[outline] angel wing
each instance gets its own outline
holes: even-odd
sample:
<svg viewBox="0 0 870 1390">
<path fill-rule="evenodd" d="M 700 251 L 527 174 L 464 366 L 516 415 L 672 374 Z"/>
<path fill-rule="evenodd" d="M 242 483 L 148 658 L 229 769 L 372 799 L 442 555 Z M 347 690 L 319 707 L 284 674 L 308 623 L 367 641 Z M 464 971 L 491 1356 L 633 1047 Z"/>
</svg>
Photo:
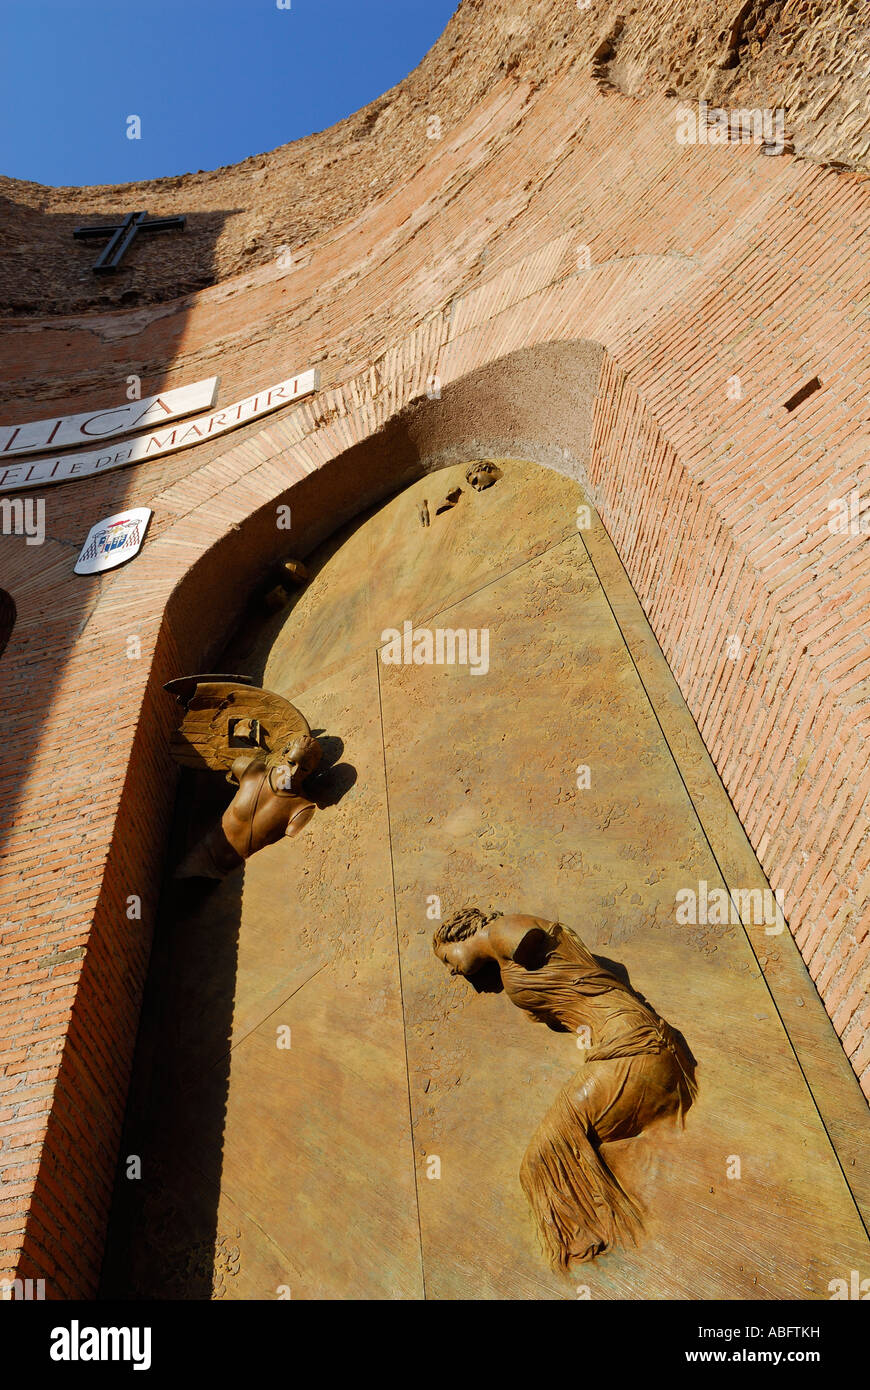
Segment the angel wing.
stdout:
<svg viewBox="0 0 870 1390">
<path fill-rule="evenodd" d="M 299 710 L 283 697 L 273 692 L 254 686 L 246 676 L 204 676 L 183 677 L 167 683 L 164 688 L 178 698 L 185 713 L 170 742 L 171 755 L 183 766 L 226 772 L 248 750 L 253 758 L 259 751 L 268 754 L 279 751 L 297 735 L 310 735 L 309 725 Z"/>
</svg>

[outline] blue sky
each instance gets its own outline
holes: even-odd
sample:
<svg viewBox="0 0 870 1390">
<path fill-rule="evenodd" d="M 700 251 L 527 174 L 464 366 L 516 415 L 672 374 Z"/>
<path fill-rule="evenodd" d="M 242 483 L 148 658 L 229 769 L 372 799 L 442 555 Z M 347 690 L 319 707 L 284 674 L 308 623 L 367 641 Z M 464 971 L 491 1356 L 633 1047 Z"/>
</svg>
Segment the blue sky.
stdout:
<svg viewBox="0 0 870 1390">
<path fill-rule="evenodd" d="M 290 9 L 279 8 L 279 0 L 0 0 L 0 173 L 49 185 L 112 183 L 184 173 L 229 164 L 329 126 L 392 87 L 416 66 L 444 29 L 459 0 L 290 0 Z M 142 139 L 127 139 L 127 116 L 140 116 Z"/>
</svg>

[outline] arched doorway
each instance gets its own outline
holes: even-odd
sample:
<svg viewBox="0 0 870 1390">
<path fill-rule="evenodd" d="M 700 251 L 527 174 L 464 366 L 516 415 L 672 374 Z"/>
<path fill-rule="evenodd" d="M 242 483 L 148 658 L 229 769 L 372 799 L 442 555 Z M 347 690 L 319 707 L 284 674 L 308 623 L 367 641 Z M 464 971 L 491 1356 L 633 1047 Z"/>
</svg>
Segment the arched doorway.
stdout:
<svg viewBox="0 0 870 1390">
<path fill-rule="evenodd" d="M 310 562 L 311 580 L 289 609 L 245 626 L 220 663 L 294 700 L 325 739 L 333 766 L 320 787 L 321 810 L 300 839 L 270 847 L 220 885 L 170 885 L 165 895 L 129 1111 L 104 1290 L 146 1297 L 313 1298 L 576 1298 L 575 1284 L 602 1298 L 825 1297 L 828 1281 L 866 1257 L 866 1238 L 839 1164 L 758 963 L 797 948 L 775 921 L 677 920 L 678 893 L 766 887 L 616 556 L 578 483 L 519 459 L 497 459 L 501 478 L 483 492 L 469 486 L 466 460 L 420 479 L 324 544 Z M 572 1038 L 530 1027 L 502 995 L 481 995 L 446 974 L 431 953 L 432 916 L 467 904 L 531 912 L 570 924 L 684 1033 L 699 1063 L 700 1093 L 683 1133 L 665 1127 L 613 1146 L 612 1164 L 647 1213 L 639 1248 L 613 1251 L 566 1280 L 546 1267 L 517 1177 L 523 1150 L 554 1095 L 583 1059 Z M 404 633 L 465 633 L 467 661 L 385 660 L 389 631 Z M 209 779 L 183 786 L 176 818 L 176 859 L 228 796 Z M 141 1177 L 127 1178 L 129 1155 L 141 1158 Z"/>
</svg>

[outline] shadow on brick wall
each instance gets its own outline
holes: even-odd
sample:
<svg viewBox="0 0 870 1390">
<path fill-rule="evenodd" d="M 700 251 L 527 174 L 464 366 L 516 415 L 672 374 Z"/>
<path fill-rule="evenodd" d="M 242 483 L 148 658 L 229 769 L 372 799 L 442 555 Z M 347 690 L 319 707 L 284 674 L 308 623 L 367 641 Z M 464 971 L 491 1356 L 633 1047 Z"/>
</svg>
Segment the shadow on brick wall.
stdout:
<svg viewBox="0 0 870 1390">
<path fill-rule="evenodd" d="M 200 772 L 181 777 L 165 881 L 154 939 L 116 1178 L 100 1295 L 104 1299 L 211 1299 L 216 1265 L 223 1143 L 229 1076 L 244 868 L 222 882 L 172 878 L 172 867 L 223 811 L 231 793 L 222 780 Z"/>
<path fill-rule="evenodd" d="M 130 1070 L 175 777 L 141 742 L 130 751 L 130 724 L 165 730 L 171 718 L 171 703 L 149 688 L 142 706 L 140 662 L 124 659 L 125 628 L 121 619 L 116 640 L 90 623 L 99 600 L 111 592 L 112 575 L 76 577 L 73 567 L 90 526 L 127 506 L 141 484 L 135 467 L 42 489 L 1 491 L 9 499 L 44 503 L 44 540 L 36 545 L 6 520 L 0 543 L 0 582 L 18 614 L 0 662 L 5 728 L 17 751 L 0 776 L 0 843 L 5 888 L 0 888 L 0 979 L 25 955 L 29 991 L 23 1000 L 11 988 L 0 1006 L 0 1033 L 12 1058 L 0 1070 L 0 1106 L 15 1122 L 27 1116 L 27 1142 L 12 1143 L 16 1131 L 0 1137 L 0 1169 L 7 1192 L 17 1192 L 23 1230 L 17 1266 L 47 1280 L 50 1298 L 94 1289 L 102 1257 L 102 1237 Z M 130 374 L 140 377 L 142 397 L 181 383 L 173 370 L 189 318 L 184 301 L 161 314 L 8 319 L 0 324 L 0 423 L 12 425 L 123 404 Z M 155 273 L 135 292 L 143 301 L 184 245 L 197 259 L 196 284 L 213 279 L 214 250 L 227 212 L 192 217 L 185 232 L 142 237 L 108 293 L 124 296 L 147 266 Z M 81 217 L 41 217 L 38 245 L 28 242 L 21 220 L 3 228 L 2 265 L 16 264 L 23 294 L 30 277 L 51 275 L 52 258 L 38 262 L 48 243 L 87 280 L 98 247 L 71 239 Z M 55 311 L 71 316 L 76 297 L 65 298 L 62 275 Z M 131 892 L 141 896 L 141 916 L 132 920 L 125 907 Z M 174 667 L 174 652 L 165 646 L 151 673 L 159 677 L 160 659 Z M 106 685 L 112 685 L 112 709 L 107 718 Z M 115 821 L 110 845 L 106 815 Z"/>
</svg>

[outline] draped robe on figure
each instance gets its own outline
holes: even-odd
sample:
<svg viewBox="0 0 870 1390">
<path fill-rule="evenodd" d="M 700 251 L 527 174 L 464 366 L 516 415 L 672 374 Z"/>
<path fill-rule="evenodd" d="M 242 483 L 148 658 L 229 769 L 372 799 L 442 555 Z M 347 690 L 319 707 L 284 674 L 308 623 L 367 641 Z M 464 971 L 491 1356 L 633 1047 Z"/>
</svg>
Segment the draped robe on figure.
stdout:
<svg viewBox="0 0 870 1390">
<path fill-rule="evenodd" d="M 640 1225 L 640 1212 L 597 1152 L 600 1143 L 635 1136 L 656 1118 L 670 1114 L 682 1118 L 695 1096 L 694 1061 L 682 1038 L 625 984 L 598 963 L 575 933 L 560 924 L 548 924 L 547 940 L 531 969 L 512 959 L 501 961 L 501 973 L 507 997 L 535 1020 L 569 1032 L 588 1026 L 593 1043 L 580 1070 L 561 1090 L 530 1141 L 519 1174 L 552 1263 L 566 1271 L 572 1259 L 589 1260 L 615 1243 L 634 1240 Z"/>
</svg>

